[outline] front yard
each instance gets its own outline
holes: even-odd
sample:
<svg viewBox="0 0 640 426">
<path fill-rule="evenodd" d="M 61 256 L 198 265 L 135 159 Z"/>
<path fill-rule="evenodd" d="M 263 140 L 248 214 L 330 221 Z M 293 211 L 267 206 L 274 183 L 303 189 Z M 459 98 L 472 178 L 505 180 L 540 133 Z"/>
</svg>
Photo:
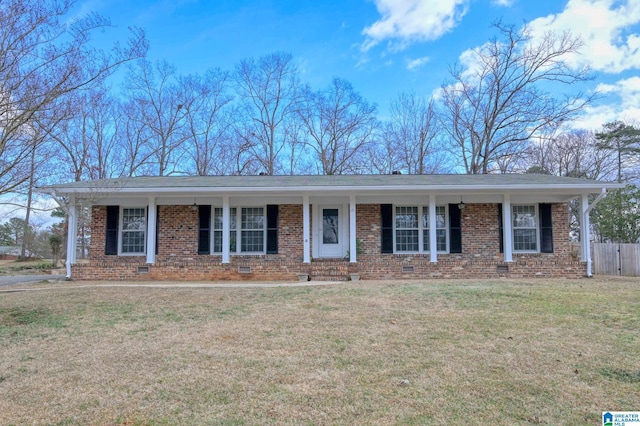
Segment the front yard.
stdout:
<svg viewBox="0 0 640 426">
<path fill-rule="evenodd" d="M 584 280 L 351 282 L 319 287 L 265 288 L 199 288 L 180 286 L 173 288 L 89 286 L 84 282 L 7 287 L 0 295 L 0 424 L 105 425 L 211 424 L 220 425 L 290 424 L 600 424 L 602 410 L 640 411 L 640 278 Z M 48 288 L 35 291 L 15 291 L 19 288 Z"/>
</svg>

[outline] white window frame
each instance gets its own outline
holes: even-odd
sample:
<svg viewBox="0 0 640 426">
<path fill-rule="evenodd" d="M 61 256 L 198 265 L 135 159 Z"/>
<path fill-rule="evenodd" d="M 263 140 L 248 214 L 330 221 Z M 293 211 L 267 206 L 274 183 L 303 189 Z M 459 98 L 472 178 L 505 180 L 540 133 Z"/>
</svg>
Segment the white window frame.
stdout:
<svg viewBox="0 0 640 426">
<path fill-rule="evenodd" d="M 120 209 L 119 219 L 118 246 L 118 256 L 145 256 L 147 249 L 147 239 L 148 225 L 147 206 L 121 206 Z M 124 214 L 125 210 L 132 210 L 134 209 L 139 209 L 143 210 L 144 226 L 142 230 L 124 230 Z M 124 234 L 129 232 L 143 232 L 143 250 L 140 252 L 123 252 Z"/>
<path fill-rule="evenodd" d="M 430 250 L 424 248 L 425 241 L 424 240 L 424 231 L 428 229 L 429 226 L 425 227 L 423 221 L 424 214 L 428 214 L 428 206 L 404 205 L 393 205 L 393 254 L 426 254 L 430 253 Z M 417 208 L 418 216 L 418 251 L 401 251 L 397 250 L 396 240 L 397 236 L 396 221 L 396 217 L 397 207 L 404 207 Z M 450 246 L 449 231 L 449 225 L 448 205 L 444 204 L 436 205 L 436 209 L 439 207 L 444 207 L 445 227 L 443 228 L 436 228 L 436 232 L 439 229 L 445 229 L 446 250 L 438 250 L 437 253 L 444 254 L 449 253 Z M 427 246 L 430 244 L 427 240 Z"/>
<path fill-rule="evenodd" d="M 540 253 L 540 234 L 539 211 L 537 204 L 512 204 L 511 209 L 512 253 Z M 517 229 L 535 230 L 535 238 L 536 250 L 527 250 L 517 249 L 516 238 L 516 231 Z M 533 227 L 516 227 L 515 213 L 516 209 L 520 207 L 533 207 L 534 211 L 534 215 L 533 219 L 534 225 Z"/>
<path fill-rule="evenodd" d="M 267 208 L 264 206 L 230 206 L 230 217 L 231 221 L 230 228 L 230 247 L 235 239 L 235 250 L 230 250 L 230 255 L 262 255 L 266 254 L 267 223 L 266 212 Z M 263 225 L 261 230 L 263 234 L 262 245 L 262 251 L 242 251 L 242 243 L 243 231 L 261 231 L 258 229 L 242 229 L 242 219 L 243 209 L 262 209 Z M 215 234 L 223 232 L 222 228 L 216 228 L 216 209 L 222 210 L 222 206 L 212 206 L 211 217 L 212 228 L 210 244 L 212 254 L 217 255 L 221 255 L 223 251 L 215 251 Z M 231 227 L 235 223 L 235 227 Z M 233 212 L 235 209 L 235 215 Z M 235 222 L 233 221 L 235 217 Z"/>
</svg>

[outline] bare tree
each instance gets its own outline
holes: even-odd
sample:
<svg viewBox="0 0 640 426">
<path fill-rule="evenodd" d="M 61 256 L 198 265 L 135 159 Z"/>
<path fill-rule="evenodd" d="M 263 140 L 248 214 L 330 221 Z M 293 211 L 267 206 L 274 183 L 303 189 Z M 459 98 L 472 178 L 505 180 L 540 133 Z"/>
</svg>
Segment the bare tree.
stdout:
<svg viewBox="0 0 640 426">
<path fill-rule="evenodd" d="M 335 77 L 327 89 L 314 92 L 307 88 L 304 97 L 304 103 L 299 111 L 299 115 L 308 136 L 306 144 L 314 153 L 317 158 L 322 174 L 330 175 L 361 172 L 358 155 L 362 154 L 366 145 L 370 142 L 377 125 L 375 105 L 370 104 L 356 92 L 348 81 Z"/>
<path fill-rule="evenodd" d="M 236 138 L 238 151 L 245 152 L 249 151 L 251 158 L 261 166 L 262 172 L 272 175 L 281 173 L 284 169 L 283 165 L 282 152 L 290 141 L 291 133 L 286 130 L 294 117 L 299 99 L 299 82 L 298 71 L 291 54 L 278 52 L 263 56 L 256 60 L 252 58 L 243 60 L 236 66 L 234 76 L 237 91 L 241 104 L 243 118 L 236 121 Z M 243 161 L 248 166 L 252 161 Z"/>
<path fill-rule="evenodd" d="M 596 140 L 593 132 L 583 130 L 547 136 L 531 142 L 520 165 L 520 171 L 526 171 L 530 173 L 538 173 L 599 180 L 608 180 L 615 174 L 615 163 L 613 154 L 597 149 Z"/>
<path fill-rule="evenodd" d="M 185 131 L 187 135 L 189 144 L 189 156 L 193 164 L 187 172 L 201 176 L 212 175 L 221 175 L 233 173 L 233 157 L 231 145 L 231 122 L 232 112 L 230 108 L 233 97 L 228 93 L 229 73 L 218 69 L 210 69 L 203 76 L 193 75 L 182 78 L 180 83 L 188 94 L 186 98 L 193 99 L 191 105 L 186 108 L 186 119 Z"/>
<path fill-rule="evenodd" d="M 153 160 L 154 174 L 160 176 L 169 175 L 178 172 L 182 172 L 182 158 L 186 152 L 185 142 L 188 138 L 185 116 L 193 101 L 183 89 L 177 78 L 175 67 L 164 61 L 159 61 L 153 64 L 143 59 L 137 62 L 137 66 L 131 67 L 126 79 L 126 93 L 129 99 L 127 106 L 127 112 L 133 117 L 129 123 L 133 127 L 132 131 L 135 141 L 145 141 L 147 149 L 151 150 L 151 156 L 147 156 L 148 160 Z"/>
<path fill-rule="evenodd" d="M 109 53 L 91 47 L 91 33 L 109 28 L 111 22 L 96 14 L 88 14 L 70 21 L 68 15 L 77 2 L 73 0 L 14 0 L 0 2 L 0 194 L 14 191 L 29 179 L 29 158 L 34 145 L 30 139 L 33 127 L 56 121 L 45 117 L 56 112 L 56 105 L 71 93 L 90 87 L 110 75 L 120 64 L 146 54 L 147 44 L 142 31 L 134 29 L 126 47 L 115 45 Z M 43 129 L 46 133 L 52 129 Z"/>
<path fill-rule="evenodd" d="M 390 111 L 390 119 L 384 127 L 383 136 L 387 145 L 395 150 L 398 161 L 396 169 L 405 171 L 410 174 L 426 174 L 442 172 L 445 167 L 446 154 L 439 144 L 437 138 L 440 133 L 440 128 L 433 100 L 428 101 L 414 93 L 401 93 L 392 101 Z"/>
<path fill-rule="evenodd" d="M 624 172 L 630 170 L 640 162 L 640 128 L 618 121 L 603 124 L 603 131 L 596 133 L 597 144 L 597 148 L 605 151 L 614 152 L 617 158 L 617 182 L 623 182 Z"/>
<path fill-rule="evenodd" d="M 569 55 L 577 53 L 582 45 L 581 41 L 567 32 L 560 34 L 548 32 L 538 39 L 533 37 L 528 26 L 518 30 L 514 27 L 496 23 L 502 39 L 496 38 L 471 52 L 467 58 L 473 58 L 473 65 L 465 69 L 459 66 L 453 67 L 451 71 L 452 81 L 442 86 L 442 99 L 444 107 L 443 121 L 452 141 L 454 150 L 459 152 L 467 174 L 489 173 L 500 158 L 512 156 L 523 150 L 530 139 L 540 132 L 556 127 L 572 118 L 593 100 L 593 96 L 585 96 L 581 93 L 567 94 L 560 100 L 542 89 L 542 85 L 552 85 L 557 88 L 568 87 L 591 78 L 587 68 L 573 69 L 565 62 Z"/>
</svg>

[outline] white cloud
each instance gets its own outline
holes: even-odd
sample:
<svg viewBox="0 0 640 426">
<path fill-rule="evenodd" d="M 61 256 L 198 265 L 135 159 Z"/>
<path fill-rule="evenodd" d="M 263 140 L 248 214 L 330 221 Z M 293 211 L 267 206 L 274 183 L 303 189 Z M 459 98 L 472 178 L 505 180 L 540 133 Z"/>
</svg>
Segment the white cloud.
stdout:
<svg viewBox="0 0 640 426">
<path fill-rule="evenodd" d="M 508 7 L 512 5 L 515 1 L 516 0 L 492 0 L 492 4 L 496 6 Z"/>
<path fill-rule="evenodd" d="M 469 0 L 373 0 L 382 18 L 366 28 L 362 32 L 367 38 L 361 47 L 365 51 L 385 40 L 391 40 L 390 47 L 394 50 L 404 50 L 411 42 L 433 40 L 437 39 L 455 27 L 467 11 Z"/>
<path fill-rule="evenodd" d="M 407 65 L 407 69 L 411 71 L 415 70 L 419 68 L 428 62 L 431 59 L 427 56 L 419 58 L 417 58 L 409 61 Z"/>
<path fill-rule="evenodd" d="M 569 62 L 576 66 L 588 65 L 594 70 L 610 73 L 619 73 L 627 70 L 640 68 L 640 29 L 637 25 L 640 21 L 640 0 L 569 0 L 564 10 L 560 13 L 539 18 L 531 22 L 531 28 L 535 34 L 540 35 L 547 31 L 569 31 L 574 35 L 580 36 L 584 43 L 581 54 L 572 56 Z"/>
<path fill-rule="evenodd" d="M 603 98 L 599 104 L 588 107 L 582 117 L 577 120 L 573 123 L 574 127 L 594 130 L 600 128 L 604 123 L 620 120 L 627 122 L 631 122 L 640 118 L 640 77 L 631 77 L 631 78 L 620 80 L 613 84 L 602 84 L 598 85 L 597 90 L 602 94 Z"/>
</svg>

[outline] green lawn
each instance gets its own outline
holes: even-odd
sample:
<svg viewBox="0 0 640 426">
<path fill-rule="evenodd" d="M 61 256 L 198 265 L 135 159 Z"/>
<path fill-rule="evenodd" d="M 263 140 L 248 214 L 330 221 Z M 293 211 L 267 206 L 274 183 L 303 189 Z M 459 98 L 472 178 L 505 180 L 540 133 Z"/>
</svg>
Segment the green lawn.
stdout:
<svg viewBox="0 0 640 426">
<path fill-rule="evenodd" d="M 594 279 L 583 280 L 350 282 L 320 287 L 272 288 L 219 288 L 79 287 L 90 283 L 38 284 L 21 288 L 50 288 L 36 291 L 17 291 L 17 286 L 0 290 L 0 328 L 0 424 L 115 425 L 211 424 L 216 425 L 297 424 L 399 424 L 403 425 L 446 424 L 600 424 L 602 410 L 640 411 L 640 279 Z"/>
</svg>

